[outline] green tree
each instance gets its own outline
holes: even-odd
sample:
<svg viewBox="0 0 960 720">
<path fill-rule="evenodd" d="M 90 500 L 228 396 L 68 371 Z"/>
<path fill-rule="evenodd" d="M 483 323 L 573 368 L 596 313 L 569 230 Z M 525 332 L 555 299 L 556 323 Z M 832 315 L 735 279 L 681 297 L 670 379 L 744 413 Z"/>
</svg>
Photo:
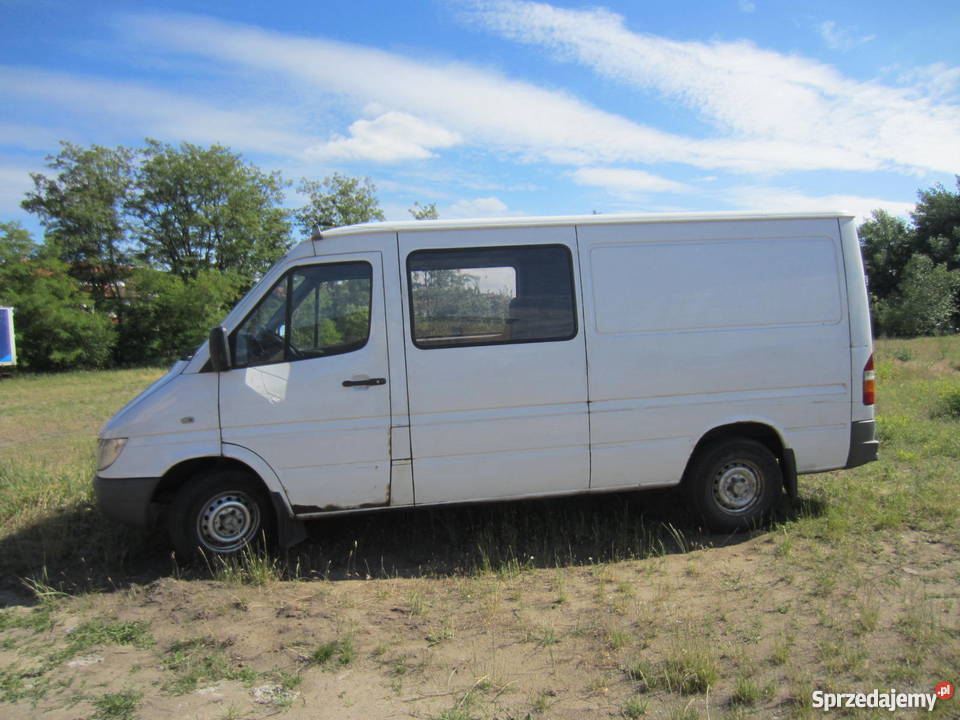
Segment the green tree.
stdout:
<svg viewBox="0 0 960 720">
<path fill-rule="evenodd" d="M 918 202 L 912 215 L 917 251 L 929 256 L 936 264 L 943 263 L 950 270 L 960 269 L 960 176 L 956 176 L 957 192 L 951 192 L 939 184 L 927 190 L 918 191 Z M 960 326 L 960 290 L 953 295 L 953 316 L 952 320 L 954 327 Z"/>
<path fill-rule="evenodd" d="M 871 218 L 862 224 L 858 229 L 870 291 L 874 299 L 885 299 L 895 291 L 902 274 L 914 251 L 915 239 L 913 234 L 905 221 L 881 209 L 872 211 Z"/>
<path fill-rule="evenodd" d="M 0 227 L 0 304 L 14 307 L 18 363 L 35 370 L 61 370 L 79 367 L 103 367 L 109 363 L 116 336 L 114 324 L 108 316 L 96 311 L 91 294 L 82 290 L 75 279 L 69 276 L 67 265 L 56 258 L 42 253 L 42 248 L 36 245 L 25 230 L 15 223 L 2 223 Z"/>
<path fill-rule="evenodd" d="M 182 278 L 198 277 L 202 270 L 234 271 L 245 284 L 250 284 L 289 248 L 289 225 L 282 207 L 284 182 L 278 173 L 266 174 L 220 144 L 205 148 L 188 143 L 175 147 L 148 139 L 143 161 L 136 178 L 139 193 L 130 205 L 137 220 L 137 235 L 142 247 L 141 255 L 145 260 Z"/>
<path fill-rule="evenodd" d="M 184 278 L 172 273 L 143 268 L 134 271 L 130 284 L 132 297 L 123 309 L 116 355 L 119 363 L 126 364 L 161 364 L 169 362 L 191 351 L 205 339 L 210 328 L 218 323 L 234 300 L 243 281 L 234 273 L 224 273 L 208 268 L 198 270 L 195 276 Z"/>
<path fill-rule="evenodd" d="M 118 298 L 128 265 L 128 225 L 124 212 L 132 191 L 134 151 L 122 147 L 111 149 L 95 145 L 84 148 L 63 141 L 59 154 L 47 158 L 49 168 L 56 172 L 51 178 L 41 173 L 31 174 L 34 188 L 22 203 L 23 208 L 38 216 L 45 230 L 45 241 L 51 251 L 67 264 L 69 273 L 89 290 L 98 306 L 102 307 Z"/>
<path fill-rule="evenodd" d="M 439 217 L 438 211 L 435 203 L 431 203 L 426 205 L 422 205 L 418 202 L 415 202 L 413 207 L 408 209 L 408 211 L 415 220 L 423 220 L 438 219 Z"/>
<path fill-rule="evenodd" d="M 950 270 L 960 268 L 960 175 L 956 179 L 958 192 L 952 193 L 939 184 L 928 190 L 918 191 L 918 202 L 912 215 L 917 241 L 918 250 L 932 258 L 935 263 L 945 263 Z"/>
<path fill-rule="evenodd" d="M 27 230 L 16 222 L 2 222 L 0 226 L 0 267 L 4 268 L 7 273 L 16 268 L 16 264 L 27 260 L 35 255 L 39 249 Z"/>
<path fill-rule="evenodd" d="M 298 225 L 306 234 L 310 235 L 319 230 L 374 221 L 383 221 L 385 217 L 376 195 L 376 187 L 369 178 L 353 178 L 336 174 L 319 181 L 303 178 L 297 188 L 298 192 L 308 197 L 308 203 L 294 212 Z"/>
<path fill-rule="evenodd" d="M 943 334 L 954 330 L 953 317 L 955 310 L 954 296 L 960 287 L 960 271 L 948 269 L 945 263 L 937 264 L 928 256 L 918 253 L 912 256 L 904 269 L 903 276 L 896 293 L 886 300 L 881 300 L 877 306 L 877 326 L 883 333 L 898 336 L 910 336 Z"/>
</svg>

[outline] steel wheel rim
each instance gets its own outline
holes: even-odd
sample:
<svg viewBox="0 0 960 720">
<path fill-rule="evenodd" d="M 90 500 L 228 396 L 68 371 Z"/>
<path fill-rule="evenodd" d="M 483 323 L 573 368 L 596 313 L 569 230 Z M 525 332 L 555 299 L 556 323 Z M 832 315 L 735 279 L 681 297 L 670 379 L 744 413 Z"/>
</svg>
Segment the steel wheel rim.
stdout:
<svg viewBox="0 0 960 720">
<path fill-rule="evenodd" d="M 763 474 L 756 465 L 741 460 L 729 463 L 721 467 L 714 476 L 713 489 L 714 497 L 719 507 L 730 514 L 742 514 L 751 510 L 761 499 L 764 487 Z"/>
<path fill-rule="evenodd" d="M 219 553 L 229 553 L 240 549 L 254 538 L 260 526 L 260 505 L 246 493 L 238 491 L 227 491 L 210 498 L 205 504 L 198 518 L 197 525 L 198 536 L 205 547 Z"/>
</svg>

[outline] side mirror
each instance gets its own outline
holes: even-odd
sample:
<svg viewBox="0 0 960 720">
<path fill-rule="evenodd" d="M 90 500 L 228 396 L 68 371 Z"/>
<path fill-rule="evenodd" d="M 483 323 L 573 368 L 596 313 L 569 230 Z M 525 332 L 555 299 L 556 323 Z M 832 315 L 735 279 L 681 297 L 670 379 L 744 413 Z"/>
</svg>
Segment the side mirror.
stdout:
<svg viewBox="0 0 960 720">
<path fill-rule="evenodd" d="M 208 347 L 209 347 L 210 362 L 213 370 L 218 372 L 229 370 L 231 366 L 231 361 L 226 329 L 222 325 L 214 328 L 210 331 Z"/>
</svg>

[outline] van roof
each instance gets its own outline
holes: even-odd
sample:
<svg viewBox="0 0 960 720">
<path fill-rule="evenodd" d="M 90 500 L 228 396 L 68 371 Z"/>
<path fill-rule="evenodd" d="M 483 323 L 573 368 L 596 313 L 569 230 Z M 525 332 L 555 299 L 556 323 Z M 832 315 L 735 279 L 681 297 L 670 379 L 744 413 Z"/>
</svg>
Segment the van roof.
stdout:
<svg viewBox="0 0 960 720">
<path fill-rule="evenodd" d="M 666 222 L 692 222 L 754 220 L 817 219 L 851 218 L 855 217 L 852 213 L 840 212 L 810 212 L 788 213 L 756 212 L 735 212 L 649 214 L 610 214 L 557 216 L 440 220 L 417 220 L 374 222 L 327 229 L 313 235 L 312 240 L 375 232 L 399 232 L 508 227 L 526 227 L 619 224 Z"/>
</svg>

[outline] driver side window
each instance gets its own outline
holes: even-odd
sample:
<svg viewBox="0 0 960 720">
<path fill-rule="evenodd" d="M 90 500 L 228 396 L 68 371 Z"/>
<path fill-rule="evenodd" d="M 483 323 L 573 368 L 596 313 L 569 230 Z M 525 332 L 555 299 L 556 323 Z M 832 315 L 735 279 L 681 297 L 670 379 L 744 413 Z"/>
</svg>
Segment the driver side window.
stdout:
<svg viewBox="0 0 960 720">
<path fill-rule="evenodd" d="M 371 266 L 364 261 L 298 267 L 285 274 L 232 334 L 231 341 L 234 365 L 239 367 L 300 360 L 354 351 L 364 346 L 369 336 L 372 283 Z"/>
</svg>

